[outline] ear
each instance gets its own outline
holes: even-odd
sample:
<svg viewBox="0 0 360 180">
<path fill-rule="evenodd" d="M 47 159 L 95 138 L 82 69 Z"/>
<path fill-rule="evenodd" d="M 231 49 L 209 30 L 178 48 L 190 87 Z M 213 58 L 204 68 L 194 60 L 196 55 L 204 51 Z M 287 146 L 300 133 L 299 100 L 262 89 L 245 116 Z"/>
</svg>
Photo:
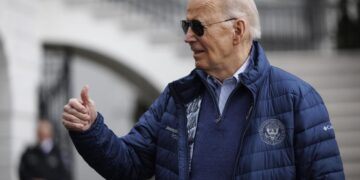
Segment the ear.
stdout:
<svg viewBox="0 0 360 180">
<path fill-rule="evenodd" d="M 234 26 L 234 31 L 233 44 L 236 45 L 240 44 L 243 40 L 244 42 L 246 29 L 247 28 L 246 26 L 246 22 L 243 19 L 239 19 L 235 21 Z"/>
</svg>

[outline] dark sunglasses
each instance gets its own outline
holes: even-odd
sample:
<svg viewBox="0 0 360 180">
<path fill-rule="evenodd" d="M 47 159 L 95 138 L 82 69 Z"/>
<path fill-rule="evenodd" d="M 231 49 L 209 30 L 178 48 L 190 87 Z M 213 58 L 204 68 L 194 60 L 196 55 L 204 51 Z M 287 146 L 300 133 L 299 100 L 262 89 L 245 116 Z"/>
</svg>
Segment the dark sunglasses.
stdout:
<svg viewBox="0 0 360 180">
<path fill-rule="evenodd" d="M 229 21 L 238 19 L 236 18 L 229 18 L 231 19 L 226 19 L 226 20 L 213 23 L 205 25 L 204 25 L 198 20 L 182 20 L 181 22 L 181 26 L 185 34 L 186 34 L 189 28 L 190 27 L 195 34 L 200 37 L 204 34 L 204 31 L 205 27 L 220 23 Z"/>
</svg>

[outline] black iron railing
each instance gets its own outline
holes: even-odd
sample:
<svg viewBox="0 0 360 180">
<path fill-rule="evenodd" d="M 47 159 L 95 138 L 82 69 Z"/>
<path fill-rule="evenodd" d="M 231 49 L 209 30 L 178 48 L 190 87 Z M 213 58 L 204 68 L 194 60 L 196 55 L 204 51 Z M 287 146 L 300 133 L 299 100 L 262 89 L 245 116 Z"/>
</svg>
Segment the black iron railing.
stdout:
<svg viewBox="0 0 360 180">
<path fill-rule="evenodd" d="M 70 83 L 70 62 L 72 54 L 70 50 L 59 48 L 55 49 L 46 47 L 45 50 L 43 71 L 41 84 L 39 88 L 39 119 L 47 119 L 53 124 L 54 128 L 54 136 L 55 142 L 59 145 L 64 161 L 69 172 L 72 174 L 74 161 L 73 158 L 73 151 L 70 139 L 66 130 L 62 125 L 61 121 L 63 109 L 64 106 L 67 102 L 70 97 L 71 88 Z"/>
<path fill-rule="evenodd" d="M 308 0 L 297 0 L 293 1 L 256 1 L 259 10 L 262 28 L 262 43 L 268 50 L 295 50 L 310 49 L 335 48 L 337 43 L 337 39 L 336 35 L 339 16 L 338 4 L 334 4 L 333 1 L 325 0 L 318 0 L 314 1 Z M 180 36 L 181 31 L 179 25 L 179 20 L 185 18 L 187 0 L 94 0 L 90 1 L 80 0 L 67 0 L 73 3 L 84 4 L 107 4 L 112 8 L 108 11 L 127 11 L 118 16 L 128 21 L 132 21 L 132 17 L 136 16 L 144 19 L 143 23 L 150 29 L 164 27 L 173 32 L 178 32 L 173 36 Z M 134 23 L 138 23 L 136 20 Z"/>
<path fill-rule="evenodd" d="M 262 29 L 262 36 L 261 43 L 269 50 L 292 50 L 315 49 L 320 49 L 325 41 L 331 39 L 328 43 L 334 43 L 333 33 L 335 33 L 336 17 L 336 10 L 334 6 L 321 0 L 317 0 L 318 3 L 311 3 L 308 1 L 296 1 L 278 4 L 259 4 L 258 6 Z M 330 46 L 334 46 L 331 44 L 327 45 Z"/>
</svg>

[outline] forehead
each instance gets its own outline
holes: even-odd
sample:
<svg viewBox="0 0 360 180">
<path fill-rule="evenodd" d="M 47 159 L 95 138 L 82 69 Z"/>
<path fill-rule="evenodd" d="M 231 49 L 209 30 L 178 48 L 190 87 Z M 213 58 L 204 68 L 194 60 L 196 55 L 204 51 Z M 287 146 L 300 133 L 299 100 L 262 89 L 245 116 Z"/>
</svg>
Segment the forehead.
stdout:
<svg viewBox="0 0 360 180">
<path fill-rule="evenodd" d="M 188 3 L 187 9 L 187 13 L 186 18 L 191 20 L 192 19 L 204 20 L 214 18 L 221 15 L 223 7 L 223 1 L 225 0 L 189 0 Z"/>
</svg>

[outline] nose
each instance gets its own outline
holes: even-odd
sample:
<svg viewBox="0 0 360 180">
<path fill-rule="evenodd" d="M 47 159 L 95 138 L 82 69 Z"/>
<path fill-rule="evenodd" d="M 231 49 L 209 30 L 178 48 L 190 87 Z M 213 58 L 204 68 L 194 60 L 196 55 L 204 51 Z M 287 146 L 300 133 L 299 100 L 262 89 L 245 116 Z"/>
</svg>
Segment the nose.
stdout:
<svg viewBox="0 0 360 180">
<path fill-rule="evenodd" d="M 185 32 L 184 41 L 186 43 L 190 43 L 196 41 L 196 38 L 194 33 L 190 27 L 189 27 L 186 33 Z"/>
</svg>

